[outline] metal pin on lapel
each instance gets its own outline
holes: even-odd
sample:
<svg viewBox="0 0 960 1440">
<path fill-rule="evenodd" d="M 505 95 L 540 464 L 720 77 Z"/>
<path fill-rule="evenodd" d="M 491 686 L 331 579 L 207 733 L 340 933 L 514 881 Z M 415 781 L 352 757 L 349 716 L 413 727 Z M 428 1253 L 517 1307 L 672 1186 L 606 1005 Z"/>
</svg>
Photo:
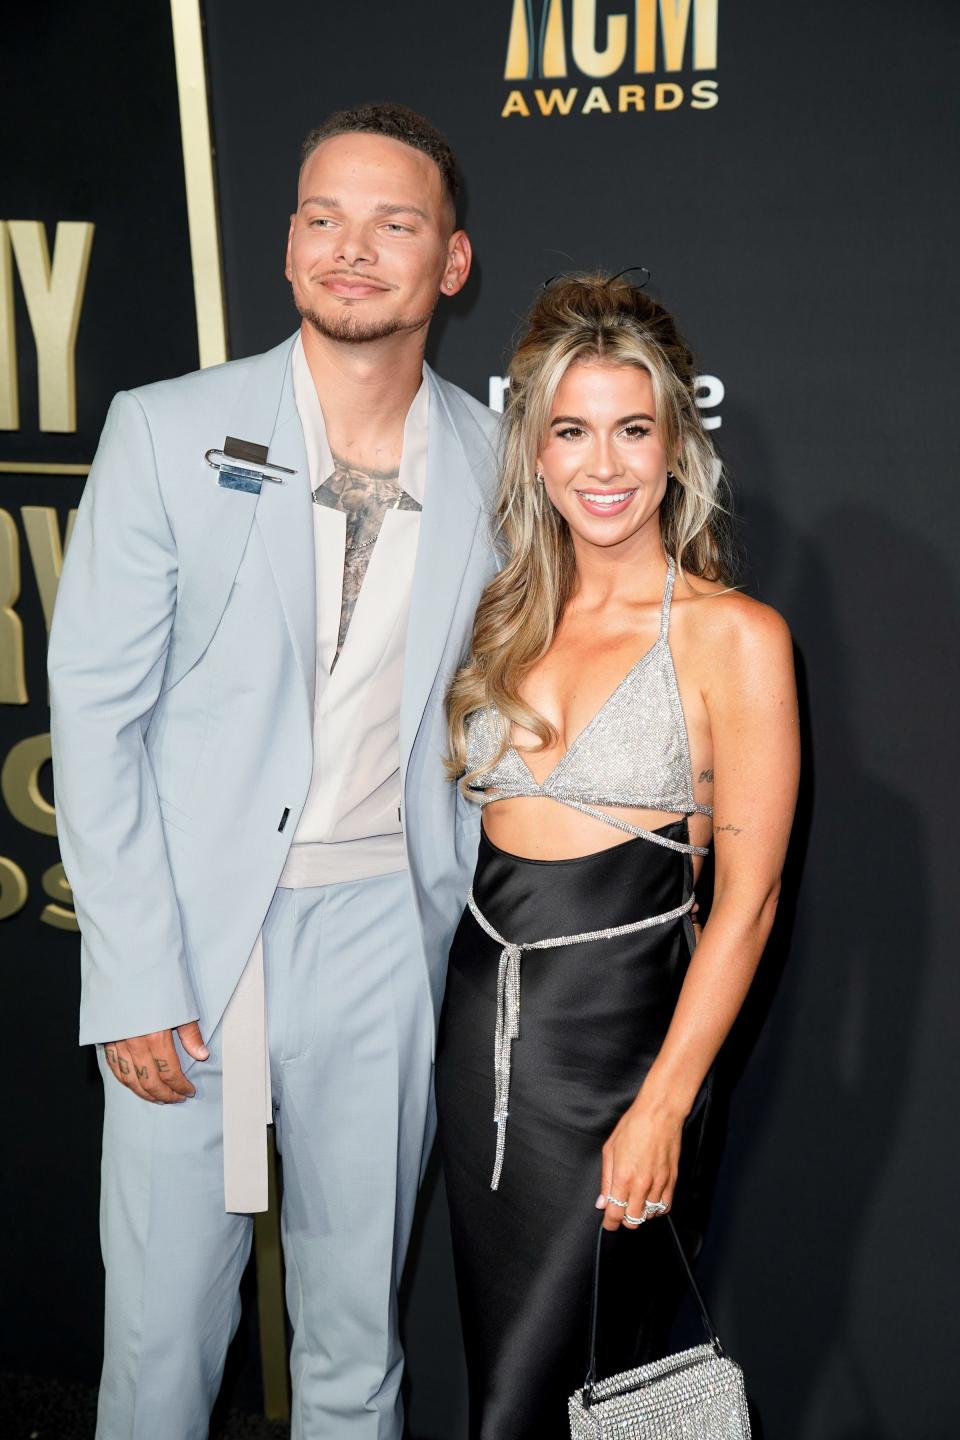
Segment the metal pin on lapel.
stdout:
<svg viewBox="0 0 960 1440">
<path fill-rule="evenodd" d="M 297 474 L 296 470 L 268 461 L 268 447 L 229 436 L 225 439 L 223 449 L 212 448 L 206 451 L 204 457 L 207 464 L 218 471 L 218 484 L 224 488 L 237 490 L 247 493 L 259 494 L 263 481 L 279 484 L 283 483 L 283 476 Z"/>
</svg>

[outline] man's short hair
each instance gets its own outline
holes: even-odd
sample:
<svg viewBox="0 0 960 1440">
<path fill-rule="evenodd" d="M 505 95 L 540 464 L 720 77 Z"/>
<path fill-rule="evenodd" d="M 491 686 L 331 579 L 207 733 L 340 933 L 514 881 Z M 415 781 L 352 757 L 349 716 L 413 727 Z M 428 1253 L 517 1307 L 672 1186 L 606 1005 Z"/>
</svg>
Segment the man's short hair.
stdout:
<svg viewBox="0 0 960 1440">
<path fill-rule="evenodd" d="M 440 172 L 443 190 L 455 217 L 459 187 L 457 164 L 452 149 L 442 133 L 423 116 L 405 106 L 391 103 L 369 103 L 334 112 L 318 127 L 310 131 L 304 139 L 301 152 L 301 167 L 323 141 L 341 135 L 356 133 L 380 135 L 396 140 L 422 152 L 436 164 Z"/>
</svg>

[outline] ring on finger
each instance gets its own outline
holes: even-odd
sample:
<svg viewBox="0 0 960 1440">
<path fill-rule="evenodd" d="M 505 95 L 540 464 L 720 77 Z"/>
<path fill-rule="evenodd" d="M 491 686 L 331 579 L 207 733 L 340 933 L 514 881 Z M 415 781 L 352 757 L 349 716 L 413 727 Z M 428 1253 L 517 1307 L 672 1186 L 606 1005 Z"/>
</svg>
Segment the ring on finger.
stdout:
<svg viewBox="0 0 960 1440">
<path fill-rule="evenodd" d="M 646 1216 L 638 1217 L 633 1216 L 626 1212 L 624 1216 L 624 1223 L 631 1228 L 634 1228 L 646 1222 Z"/>
<path fill-rule="evenodd" d="M 666 1212 L 669 1206 L 662 1201 L 654 1202 L 647 1199 L 644 1203 L 644 1216 L 658 1215 Z"/>
<path fill-rule="evenodd" d="M 617 1199 L 611 1194 L 609 1194 L 604 1197 L 606 1202 L 614 1205 L 626 1211 L 628 1207 L 628 1202 Z"/>
</svg>

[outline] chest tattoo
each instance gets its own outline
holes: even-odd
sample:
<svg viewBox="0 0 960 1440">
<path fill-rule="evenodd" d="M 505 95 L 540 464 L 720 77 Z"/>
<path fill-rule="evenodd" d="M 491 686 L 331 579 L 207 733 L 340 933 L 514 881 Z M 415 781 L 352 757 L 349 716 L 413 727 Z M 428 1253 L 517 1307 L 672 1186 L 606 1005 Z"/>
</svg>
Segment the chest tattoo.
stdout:
<svg viewBox="0 0 960 1440">
<path fill-rule="evenodd" d="M 345 513 L 346 521 L 346 541 L 340 623 L 334 667 L 341 654 L 367 569 L 386 514 L 390 510 L 421 511 L 421 505 L 399 486 L 399 469 L 388 470 L 364 469 L 334 455 L 334 473 L 312 492 L 314 503 Z"/>
</svg>

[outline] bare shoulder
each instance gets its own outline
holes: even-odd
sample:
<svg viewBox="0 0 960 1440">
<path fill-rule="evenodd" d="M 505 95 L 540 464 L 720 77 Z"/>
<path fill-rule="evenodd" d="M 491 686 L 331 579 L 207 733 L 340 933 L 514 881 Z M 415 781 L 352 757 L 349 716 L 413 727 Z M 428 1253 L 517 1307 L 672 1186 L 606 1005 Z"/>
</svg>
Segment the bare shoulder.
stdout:
<svg viewBox="0 0 960 1440">
<path fill-rule="evenodd" d="M 792 668 L 792 639 L 787 621 L 774 608 L 722 583 L 678 576 L 675 590 L 674 615 L 683 634 L 683 644 L 716 679 L 724 675 L 736 680 L 748 673 L 755 677 L 760 673 Z"/>
</svg>

